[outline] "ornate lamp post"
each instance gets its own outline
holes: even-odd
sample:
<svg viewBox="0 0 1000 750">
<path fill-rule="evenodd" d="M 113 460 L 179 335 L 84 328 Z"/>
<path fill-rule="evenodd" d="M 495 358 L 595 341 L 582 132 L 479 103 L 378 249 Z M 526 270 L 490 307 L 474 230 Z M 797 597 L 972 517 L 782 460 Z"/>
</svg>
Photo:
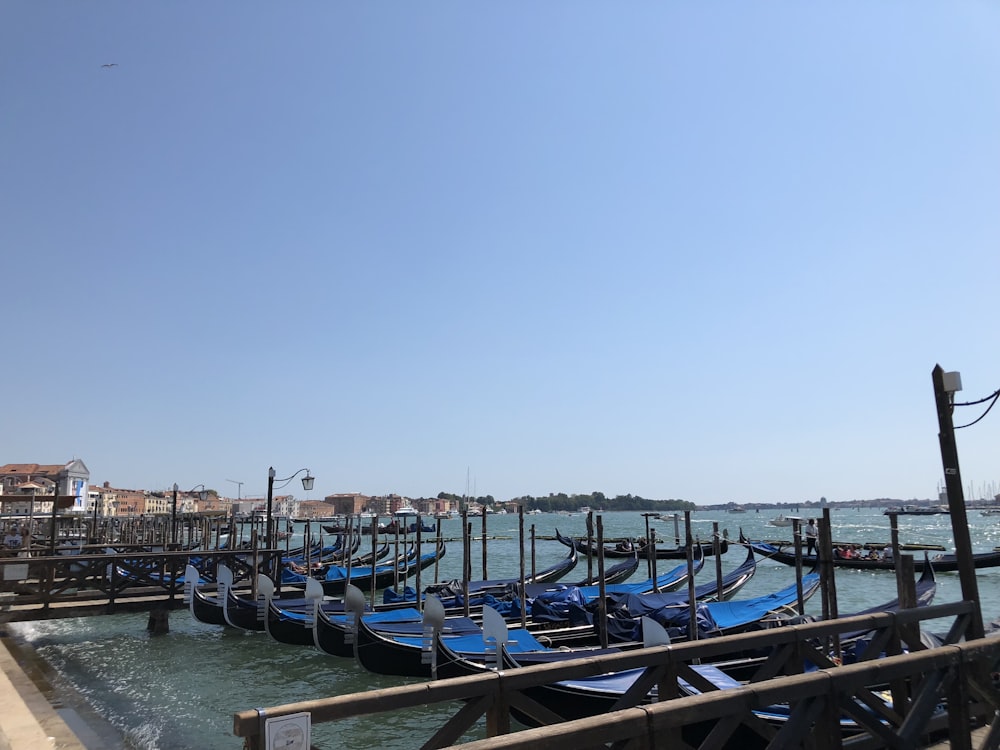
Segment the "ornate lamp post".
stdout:
<svg viewBox="0 0 1000 750">
<path fill-rule="evenodd" d="M 174 482 L 173 489 L 171 516 L 171 546 L 176 547 L 177 541 L 176 537 L 177 533 L 176 519 L 178 494 L 178 484 Z M 201 488 L 199 495 L 199 499 L 203 501 L 207 498 L 208 493 L 204 484 L 199 484 L 184 494 L 189 494 Z"/>
<path fill-rule="evenodd" d="M 276 480 L 275 475 L 275 469 L 270 466 L 269 471 L 268 480 L 266 516 L 266 545 L 268 549 L 274 548 L 272 512 L 273 498 L 273 493 L 275 482 L 283 483 L 278 486 L 282 487 L 304 471 L 306 475 L 301 479 L 304 492 L 308 492 L 312 490 L 314 484 L 315 478 L 310 475 L 309 469 L 305 468 L 297 471 L 288 477 Z"/>
</svg>

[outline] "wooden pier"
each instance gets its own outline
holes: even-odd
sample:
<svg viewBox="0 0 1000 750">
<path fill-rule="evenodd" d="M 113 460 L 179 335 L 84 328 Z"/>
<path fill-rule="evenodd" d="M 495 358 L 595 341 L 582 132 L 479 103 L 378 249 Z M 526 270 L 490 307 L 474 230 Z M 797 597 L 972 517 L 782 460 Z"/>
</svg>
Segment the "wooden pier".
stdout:
<svg viewBox="0 0 1000 750">
<path fill-rule="evenodd" d="M 218 564 L 228 565 L 238 580 L 253 580 L 255 570 L 263 570 L 272 565 L 280 567 L 284 551 L 279 549 L 250 551 L 208 550 L 165 551 L 161 552 L 131 551 L 124 547 L 115 553 L 85 554 L 58 554 L 54 556 L 0 558 L 0 622 L 58 618 L 178 607 L 184 592 L 181 578 L 190 559 L 196 555 L 205 578 L 211 581 Z"/>
<path fill-rule="evenodd" d="M 978 611 L 970 601 L 826 621 L 471 676 L 244 711 L 234 714 L 234 732 L 249 750 L 264 750 L 265 720 L 307 712 L 313 724 L 434 704 L 455 703 L 455 713 L 430 736 L 418 740 L 422 750 L 450 747 L 482 720 L 488 737 L 460 745 L 468 750 L 598 748 L 690 748 L 713 750 L 738 746 L 731 740 L 737 731 L 752 733 L 761 747 L 870 748 L 915 748 L 946 740 L 957 750 L 973 750 L 973 733 L 978 730 L 979 750 L 995 749 L 1000 741 L 1000 695 L 990 678 L 1000 660 L 1000 637 L 961 642 Z M 644 669 L 634 688 L 624 694 L 612 713 L 566 722 L 527 695 L 534 686 L 631 669 Z M 692 669 L 691 664 L 715 662 L 740 654 L 768 652 L 744 687 L 715 691 Z M 829 650 L 844 634 L 870 631 L 870 641 L 857 663 L 839 666 Z M 925 649 L 918 639 L 919 623 L 943 618 L 952 621 L 943 646 Z M 781 703 L 789 707 L 788 719 L 779 728 L 761 720 L 756 712 Z M 684 727 L 709 723 L 713 727 L 696 746 L 681 738 Z M 512 709 L 543 726 L 512 732 Z M 681 697 L 680 680 L 700 686 L 704 693 Z M 841 716 L 851 717 L 856 727 L 848 737 L 841 730 Z M 647 703 L 648 690 L 658 688 L 659 702 Z M 738 747 L 757 747 L 742 740 Z M 804 672 L 807 663 L 816 670 Z"/>
</svg>

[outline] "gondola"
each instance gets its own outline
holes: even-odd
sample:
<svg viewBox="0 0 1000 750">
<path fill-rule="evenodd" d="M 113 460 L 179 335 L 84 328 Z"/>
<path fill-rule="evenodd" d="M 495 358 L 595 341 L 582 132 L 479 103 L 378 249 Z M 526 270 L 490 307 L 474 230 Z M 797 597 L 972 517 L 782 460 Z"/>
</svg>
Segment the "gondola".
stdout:
<svg viewBox="0 0 1000 750">
<path fill-rule="evenodd" d="M 262 593 L 265 599 L 266 615 L 264 620 L 265 630 L 270 637 L 279 642 L 291 645 L 314 645 L 313 621 L 317 614 L 317 608 L 331 615 L 337 615 L 344 612 L 344 603 L 340 600 L 324 601 L 322 587 L 318 580 L 310 580 L 306 586 L 304 606 L 300 605 L 301 599 L 291 603 L 273 597 L 274 585 L 266 576 L 260 575 L 258 579 L 258 591 Z"/>
<path fill-rule="evenodd" d="M 636 593 L 628 591 L 617 593 L 612 590 L 606 598 L 608 636 L 615 642 L 631 642 L 641 638 L 639 621 L 641 617 L 656 613 L 676 627 L 683 620 L 685 629 L 689 612 L 689 595 L 687 591 L 668 593 Z M 533 602 L 532 613 L 536 616 L 544 615 L 550 622 L 564 618 L 568 627 L 594 627 L 599 602 L 595 599 L 586 600 L 578 591 L 567 590 L 540 594 Z M 695 602 L 723 601 L 732 597 L 752 579 L 756 571 L 755 553 L 750 549 L 745 560 L 740 566 L 724 575 L 720 583 L 716 578 L 694 588 Z M 710 635 L 716 629 L 710 619 L 700 616 L 699 629 Z"/>
<path fill-rule="evenodd" d="M 330 612 L 324 608 L 316 612 L 313 624 L 313 645 L 323 652 L 333 656 L 352 658 L 355 650 L 353 622 L 346 611 L 341 613 Z M 420 622 L 422 615 L 419 610 L 412 608 L 401 608 L 399 609 L 364 613 L 364 617 L 372 618 L 377 621 Z"/>
<path fill-rule="evenodd" d="M 397 579 L 404 580 L 418 570 L 426 569 L 445 555 L 446 547 L 445 542 L 440 542 L 432 553 L 426 553 L 419 556 L 412 552 L 406 556 L 405 560 L 398 560 L 394 563 L 372 566 L 364 566 L 350 569 L 350 583 L 361 588 L 370 589 L 373 575 L 376 589 L 383 589 L 393 585 Z M 340 596 L 344 594 L 348 580 L 348 568 L 340 566 L 331 566 L 326 569 L 326 575 L 321 581 L 325 596 Z"/>
<path fill-rule="evenodd" d="M 484 661 L 492 655 L 496 659 L 500 658 L 495 644 L 502 641 L 509 650 L 516 652 L 541 650 L 546 648 L 530 631 L 522 628 L 508 629 L 501 615 L 489 606 L 482 607 L 483 625 L 479 624 L 467 617 L 459 616 L 446 617 L 444 608 L 438 600 L 430 598 L 421 621 L 399 622 L 387 622 L 368 617 L 361 618 L 357 632 L 357 660 L 364 668 L 376 674 L 433 678 L 436 664 L 424 657 L 433 651 L 435 641 L 446 641 L 453 650 L 464 658 Z M 492 635 L 493 645 L 486 643 Z"/>
<path fill-rule="evenodd" d="M 762 557 L 789 565 L 796 565 L 796 556 L 794 551 L 765 542 L 751 541 L 740 532 L 740 543 L 753 549 Z M 882 558 L 843 558 L 835 555 L 831 561 L 835 567 L 868 570 L 895 570 L 895 560 Z M 922 571 L 928 562 L 933 565 L 935 572 L 953 572 L 959 570 L 959 562 L 956 555 L 947 553 L 933 555 L 914 559 L 915 570 Z M 974 568 L 987 568 L 1000 566 L 1000 551 L 972 554 Z M 804 564 L 809 565 L 816 561 L 816 556 L 801 555 L 801 559 Z"/>
<path fill-rule="evenodd" d="M 604 558 L 625 558 L 637 553 L 641 559 L 649 559 L 647 547 L 643 545 L 634 545 L 628 548 L 617 545 L 604 545 Z M 595 557 L 598 551 L 596 545 L 588 545 L 587 539 L 577 539 L 564 536 L 556 528 L 555 533 L 557 540 L 565 545 L 575 547 L 582 555 L 586 555 L 590 549 Z M 673 547 L 656 547 L 655 554 L 656 559 L 685 559 L 687 555 L 687 546 Z M 693 545 L 697 548 L 701 547 L 701 556 L 710 556 L 715 554 L 714 544 L 710 542 L 704 542 Z M 719 549 L 721 555 L 728 551 L 728 540 L 721 539 Z"/>
<path fill-rule="evenodd" d="M 617 563 L 609 568 L 605 569 L 604 580 L 605 585 L 613 585 L 625 582 L 635 573 L 638 568 L 641 561 L 637 554 L 633 553 L 632 557 Z M 579 587 L 597 585 L 600 583 L 600 577 L 596 570 L 593 576 L 582 580 L 576 583 L 567 585 Z"/>
<path fill-rule="evenodd" d="M 612 583 L 605 585 L 605 595 L 632 593 L 636 594 L 674 591 L 686 584 L 690 575 L 695 575 L 702 570 L 705 560 L 696 546 L 692 569 L 689 568 L 686 562 L 656 577 L 635 582 Z M 569 587 L 562 585 L 539 585 L 529 584 L 526 588 L 526 595 L 531 599 L 550 591 L 563 591 Z M 600 585 L 577 586 L 584 601 L 595 600 L 600 594 Z"/>
<path fill-rule="evenodd" d="M 552 566 L 527 577 L 527 584 L 548 584 L 557 582 L 574 569 L 578 561 L 578 552 L 572 548 L 568 555 Z M 512 587 L 520 584 L 520 578 L 507 578 L 470 581 L 468 585 L 469 594 L 500 593 L 507 593 Z M 447 582 L 427 586 L 424 590 L 424 594 L 436 594 L 443 598 L 464 594 L 465 584 L 457 578 Z M 393 589 L 389 589 L 385 601 L 390 602 L 404 597 Z M 405 596 L 411 601 L 415 601 L 415 594 L 408 592 Z"/>
</svg>

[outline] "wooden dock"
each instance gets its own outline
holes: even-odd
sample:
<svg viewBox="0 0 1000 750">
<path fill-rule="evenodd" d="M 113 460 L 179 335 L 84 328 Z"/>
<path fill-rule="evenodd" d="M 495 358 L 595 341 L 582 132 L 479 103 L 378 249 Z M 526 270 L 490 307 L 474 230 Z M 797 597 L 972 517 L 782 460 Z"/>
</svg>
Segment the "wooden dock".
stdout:
<svg viewBox="0 0 1000 750">
<path fill-rule="evenodd" d="M 455 713 L 429 737 L 415 739 L 423 750 L 450 747 L 479 722 L 484 720 L 488 737 L 460 745 L 468 750 L 559 750 L 603 747 L 622 748 L 697 747 L 701 750 L 730 748 L 734 733 L 747 730 L 759 738 L 761 748 L 918 748 L 946 741 L 949 747 L 965 750 L 995 748 L 1000 729 L 996 721 L 1000 695 L 988 676 L 1000 661 L 1000 637 L 960 643 L 977 609 L 970 602 L 958 603 L 812 623 L 726 637 L 584 658 L 563 662 L 243 711 L 234 715 L 234 732 L 249 750 L 263 750 L 264 720 L 306 712 L 312 724 L 439 703 L 455 703 Z M 534 686 L 629 669 L 643 669 L 643 674 L 610 714 L 565 722 L 527 695 Z M 650 702 L 645 697 L 654 685 L 660 696 L 681 696 L 680 680 L 699 681 L 690 665 L 717 661 L 733 654 L 770 652 L 745 686 Z M 871 632 L 871 642 L 857 663 L 839 666 L 827 648 L 843 634 L 859 631 Z M 912 637 L 921 622 L 941 618 L 952 620 L 946 645 L 928 650 Z M 761 720 L 757 712 L 778 704 L 788 705 L 788 719 L 779 728 Z M 695 746 L 680 738 L 685 727 L 709 723 L 715 727 Z M 540 727 L 512 732 L 512 709 L 535 718 Z M 840 722 L 844 714 L 856 721 L 856 729 L 845 737 Z M 817 668 L 805 673 L 806 663 Z"/>
</svg>

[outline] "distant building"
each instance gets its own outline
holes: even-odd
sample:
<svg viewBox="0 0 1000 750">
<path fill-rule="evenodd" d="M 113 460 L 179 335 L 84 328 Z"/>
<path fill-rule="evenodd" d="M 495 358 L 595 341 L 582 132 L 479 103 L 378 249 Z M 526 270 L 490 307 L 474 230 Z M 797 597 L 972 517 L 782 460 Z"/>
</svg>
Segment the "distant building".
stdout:
<svg viewBox="0 0 1000 750">
<path fill-rule="evenodd" d="M 332 515 L 336 515 L 331 504 L 324 501 L 302 501 L 298 504 L 297 517 L 304 519 L 326 518 Z"/>
<path fill-rule="evenodd" d="M 89 471 L 81 459 L 74 459 L 65 464 L 46 465 L 34 464 L 7 464 L 0 467 L 0 495 L 3 499 L 3 512 L 24 514 L 52 512 L 52 500 L 31 500 L 40 496 L 73 496 L 71 511 L 86 512 L 88 496 Z"/>
<path fill-rule="evenodd" d="M 375 512 L 385 514 L 381 509 L 376 507 L 375 499 L 369 496 L 358 493 L 336 493 L 325 496 L 323 501 L 327 506 L 327 515 L 339 515 L 343 516 L 359 514 L 365 512 Z"/>
</svg>

